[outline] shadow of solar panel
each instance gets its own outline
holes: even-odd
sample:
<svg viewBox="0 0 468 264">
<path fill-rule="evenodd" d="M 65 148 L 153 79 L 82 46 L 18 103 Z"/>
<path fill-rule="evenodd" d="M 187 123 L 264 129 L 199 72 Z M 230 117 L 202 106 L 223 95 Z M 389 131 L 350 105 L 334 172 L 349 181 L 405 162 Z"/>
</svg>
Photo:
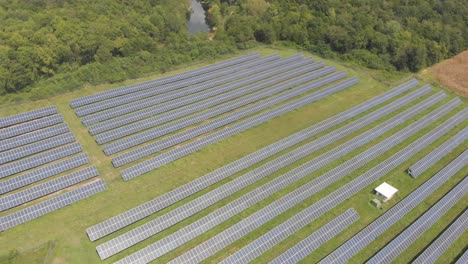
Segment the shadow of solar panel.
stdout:
<svg viewBox="0 0 468 264">
<path fill-rule="evenodd" d="M 334 261 L 345 262 L 365 247 L 397 221 L 412 208 L 413 208 L 426 197 L 436 189 L 429 188 L 430 191 L 421 194 L 414 200 L 411 206 L 404 203 L 400 203 L 387 211 L 386 216 L 392 215 L 394 217 L 380 217 L 370 225 L 365 228 L 322 260 L 321 263 L 330 263 L 330 261 Z M 468 109 L 465 109 L 454 116 L 410 145 L 387 160 L 388 166 L 402 162 L 410 156 L 404 152 L 409 149 L 415 149 L 420 150 L 440 137 L 451 129 L 456 125 L 460 123 L 468 117 Z M 376 167 L 375 175 L 385 168 L 385 164 L 382 163 Z M 432 181 L 428 181 L 423 186 L 432 184 Z M 419 192 L 415 190 L 414 194 L 419 194 Z M 413 195 L 408 196 L 413 198 Z M 395 155 L 402 155 L 399 157 Z"/>
<path fill-rule="evenodd" d="M 223 80 L 218 83 L 222 83 L 255 73 L 262 69 L 257 67 L 259 64 L 266 63 L 272 58 L 266 57 L 243 63 L 232 69 L 227 69 L 199 76 L 179 82 L 162 85 L 109 100 L 99 102 L 76 109 L 76 114 L 79 116 L 89 115 L 104 110 L 133 102 L 153 96 L 154 103 L 163 102 L 183 96 L 201 90 L 216 86 L 217 84 L 212 84 L 212 80 L 217 83 L 217 78 L 222 78 Z M 285 61 L 302 60 L 302 55 L 295 55 L 278 62 L 272 62 L 272 64 L 279 64 L 287 62 Z"/>
<path fill-rule="evenodd" d="M 47 107 L 19 114 L 3 118 L 0 118 L 0 128 L 2 128 L 18 124 L 47 116 L 52 115 L 57 113 L 57 110 L 55 106 L 50 106 L 48 107 Z"/>
<path fill-rule="evenodd" d="M 205 188 L 230 176 L 259 162 L 322 132 L 346 121 L 409 90 L 414 87 L 419 83 L 414 79 L 385 93 L 327 119 L 320 122 L 283 139 L 222 167 L 195 180 L 171 191 L 161 196 L 100 223 L 87 229 L 88 236 L 93 241 L 156 212 L 185 198 Z"/>
<path fill-rule="evenodd" d="M 450 225 L 448 229 L 444 231 L 441 235 L 414 260 L 413 264 L 422 264 L 435 263 L 438 258 L 468 229 L 468 210 L 466 210 L 462 215 L 458 217 L 456 221 Z M 466 177 L 464 181 L 466 183 Z M 466 187 L 465 192 L 466 194 Z"/>
<path fill-rule="evenodd" d="M 248 245 L 257 249 L 244 257 L 249 258 L 256 254 L 261 254 L 268 244 L 264 244 L 262 239 L 268 237 L 269 240 L 282 238 L 281 234 L 282 230 L 293 230 L 297 231 L 304 216 L 309 215 L 307 221 L 311 223 L 311 217 L 318 217 L 333 208 L 390 171 L 409 157 L 435 140 L 433 135 L 440 131 L 438 130 L 430 132 L 398 153 L 341 188 L 325 197 L 315 204 L 299 213 L 258 239 Z M 202 261 L 258 227 L 275 216 L 281 211 L 284 211 L 320 190 L 331 184 L 329 178 L 322 176 L 304 185 L 234 225 L 175 259 L 170 263 L 183 263 L 189 261 Z M 367 158 L 358 162 L 354 158 L 354 165 L 347 162 L 335 168 L 334 174 L 338 173 L 335 169 L 339 168 L 343 176 L 352 172 L 347 171 L 344 164 L 348 166 L 364 165 L 369 159 Z M 438 128 L 443 128 L 460 122 L 460 120 L 450 119 L 450 125 L 446 123 Z M 404 129 L 414 129 L 412 125 Z M 331 174 L 332 178 L 336 175 Z M 390 137 L 395 140 L 394 136 Z"/>
<path fill-rule="evenodd" d="M 51 194 L 55 192 L 69 187 L 76 184 L 90 179 L 99 175 L 97 168 L 93 166 L 69 174 L 35 186 L 13 194 L 5 196 L 0 198 L 0 211 L 8 210 L 9 209 L 34 200 L 47 195 Z"/>
<path fill-rule="evenodd" d="M 75 154 L 82 151 L 82 149 L 79 143 L 74 143 L 69 145 L 58 148 L 45 152 L 23 159 L 0 166 L 0 179 L 32 168 L 37 167 L 56 160 Z"/>
<path fill-rule="evenodd" d="M 468 192 L 468 178 L 467 178 L 461 183 L 460 183 L 433 206 L 388 244 L 369 260 L 367 263 L 390 263 L 404 251 L 434 224 Z M 446 180 L 448 179 L 447 175 L 453 176 L 457 172 L 468 162 L 468 151 L 465 151 L 465 153 L 461 155 L 433 177 L 432 179 L 442 177 Z M 425 189 L 417 189 L 416 191 L 430 194 L 435 191 L 440 184 L 429 186 Z M 416 194 L 414 191 L 413 194 L 408 197 L 410 199 L 404 199 L 401 203 L 407 204 L 412 202 L 412 199 L 415 199 Z"/>
<path fill-rule="evenodd" d="M 5 216 L 0 218 L 0 230 L 3 231 L 11 228 L 18 225 L 34 219 L 46 214 L 57 210 L 78 201 L 105 190 L 106 188 L 105 182 L 101 180 L 96 181 L 88 184 L 74 190 L 70 191 L 29 207 L 24 209 Z"/>
<path fill-rule="evenodd" d="M 415 164 L 408 168 L 407 172 L 414 178 L 425 172 L 429 168 L 455 148 L 464 142 L 468 136 L 468 128 L 461 131 L 447 141 Z"/>
<path fill-rule="evenodd" d="M 0 152 L 3 151 L 29 144 L 46 139 L 51 137 L 69 132 L 69 127 L 65 124 L 61 124 L 54 126 L 45 128 L 21 135 L 0 141 Z"/>
<path fill-rule="evenodd" d="M 135 84 L 122 87 L 92 95 L 87 96 L 75 99 L 70 102 L 70 107 L 75 108 L 88 104 L 123 95 L 139 91 L 160 85 L 182 80 L 188 78 L 202 74 L 212 71 L 217 70 L 250 60 L 260 57 L 260 55 L 256 53 L 250 54 L 210 65 L 193 70 L 157 79 Z"/>
<path fill-rule="evenodd" d="M 279 256 L 269 263 L 270 264 L 296 263 L 306 257 L 318 248 L 333 238 L 359 219 L 359 215 L 355 210 L 351 208 L 346 211 L 319 229 Z"/>
<path fill-rule="evenodd" d="M 57 115 L 53 115 L 27 122 L 5 128 L 0 130 L 0 141 L 5 139 L 23 134 L 36 130 L 54 125 L 61 123 L 63 123 L 63 119 L 60 115 L 56 114 Z"/>
<path fill-rule="evenodd" d="M 72 133 L 68 133 L 60 135 L 37 142 L 28 145 L 13 149 L 0 153 L 0 164 L 3 164 L 29 156 L 41 152 L 60 146 L 70 143 L 74 142 L 75 138 Z"/>
<path fill-rule="evenodd" d="M 134 244 L 171 226 L 219 201 L 290 164 L 364 127 L 380 118 L 389 114 L 402 106 L 431 91 L 430 87 L 424 87 L 415 92 L 388 105 L 346 126 L 275 159 L 202 196 L 197 198 L 170 212 L 101 245 L 96 248 L 101 258 L 106 258 Z M 209 216 L 209 220 L 203 218 L 187 227 L 187 230 L 175 233 L 168 238 L 173 246 L 182 237 L 200 228 L 199 224 L 204 225 L 211 221 L 210 226 L 215 226 L 237 213 L 262 200 L 283 188 L 319 169 L 333 161 L 375 138 L 433 104 L 442 99 L 445 95 L 442 93 L 415 106 L 385 123 L 381 126 L 365 133 L 354 139 L 322 155 L 317 158 L 298 167 L 255 190 L 226 206 L 219 209 L 214 213 L 216 217 Z M 158 248 L 169 249 L 169 245 L 153 245 L 149 248 L 144 249 L 151 252 L 153 258 Z"/>
<path fill-rule="evenodd" d="M 87 164 L 89 161 L 88 155 L 84 153 L 65 160 L 54 163 L 48 164 L 47 166 L 34 170 L 22 175 L 0 182 L 0 195 L 20 188 L 56 175 L 81 166 Z"/>
</svg>

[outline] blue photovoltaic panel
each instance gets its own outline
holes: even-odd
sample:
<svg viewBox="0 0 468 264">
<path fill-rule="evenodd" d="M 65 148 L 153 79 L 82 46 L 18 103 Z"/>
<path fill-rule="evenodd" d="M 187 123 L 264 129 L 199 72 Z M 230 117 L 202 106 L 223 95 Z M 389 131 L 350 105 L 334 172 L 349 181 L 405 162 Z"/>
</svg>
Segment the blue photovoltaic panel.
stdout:
<svg viewBox="0 0 468 264">
<path fill-rule="evenodd" d="M 60 135 L 37 142 L 24 146 L 6 151 L 0 153 L 0 164 L 3 164 L 29 156 L 41 152 L 60 146 L 70 143 L 74 142 L 75 138 L 72 133 L 68 133 Z"/>
<path fill-rule="evenodd" d="M 61 147 L 45 152 L 23 159 L 0 166 L 0 178 L 2 178 L 36 167 L 40 166 L 59 159 L 75 154 L 82 151 L 82 149 L 79 143 L 75 143 Z"/>
<path fill-rule="evenodd" d="M 188 203 L 125 234 L 96 247 L 102 259 L 107 257 L 133 244 L 159 232 L 170 226 L 175 224 L 243 188 L 300 159 L 340 139 L 390 113 L 401 108 L 404 105 L 432 90 L 427 87 L 419 90 L 414 93 L 372 113 L 340 129 L 307 144 L 257 168 L 230 182 Z M 176 240 L 181 243 L 181 238 L 190 234 L 193 239 L 194 229 L 205 230 L 205 227 L 198 226 L 201 222 L 203 226 L 209 221 L 211 227 L 216 225 L 254 204 L 307 175 L 359 147 L 420 112 L 443 98 L 445 94 L 441 93 L 435 96 L 395 117 L 382 125 L 326 153 L 311 161 L 304 164 L 267 184 L 257 189 L 215 212 L 216 217 L 209 216 L 210 220 L 202 219 L 187 227 L 187 230 L 181 230 L 182 233 L 176 232 L 168 238 L 173 246 Z M 143 250 L 150 253 L 153 260 L 157 248 L 169 249 L 169 245 L 153 245 Z"/>
<path fill-rule="evenodd" d="M 311 218 L 318 217 L 333 208 L 392 170 L 413 155 L 430 144 L 437 139 L 437 135 L 444 132 L 459 123 L 465 118 L 467 113 L 462 113 L 444 123 L 402 150 L 362 175 L 319 201 L 272 230 L 260 238 L 249 244 L 249 247 L 256 248 L 256 251 L 251 251 L 244 257 L 249 258 L 256 254 L 261 254 L 273 241 L 269 244 L 263 244 L 269 238 L 276 240 L 283 238 L 282 234 L 283 230 L 296 231 L 301 227 L 305 218 L 309 223 Z M 202 261 L 257 228 L 277 214 L 280 209 L 284 211 L 290 207 L 290 203 L 297 204 L 317 191 L 331 184 L 324 178 L 320 177 L 300 187 L 294 191 L 241 221 L 175 259 L 170 263 L 183 263 L 195 261 L 197 262 Z M 359 167 L 365 164 L 370 158 L 353 163 L 352 167 Z M 341 168 L 340 173 L 347 175 L 355 169 L 348 170 Z M 410 126 L 406 129 L 411 129 L 414 127 Z"/>
<path fill-rule="evenodd" d="M 34 200 L 47 195 L 66 188 L 76 184 L 90 179 L 99 175 L 97 168 L 93 166 L 69 174 L 52 180 L 41 184 L 36 185 L 32 187 L 10 195 L 4 196 L 0 198 L 0 211 L 8 210 L 9 209 Z"/>
<path fill-rule="evenodd" d="M 218 131 L 196 141 L 191 142 L 179 148 L 172 150 L 122 171 L 121 174 L 125 180 L 133 178 L 169 162 L 196 151 L 192 147 L 194 143 L 199 147 L 203 145 L 208 145 L 233 135 L 278 116 L 308 104 L 340 91 L 353 85 L 358 82 L 358 78 L 352 78 L 331 86 L 327 88 L 292 101 L 234 124 L 231 126 Z M 296 96 L 322 86 L 322 81 L 317 81 L 296 89 L 270 98 L 259 103 L 218 119 L 205 123 L 200 126 L 174 135 L 139 148 L 139 152 L 131 151 L 112 159 L 113 164 L 117 167 L 159 151 L 166 148 L 195 137 L 199 135 L 228 124 L 239 119 L 268 108 L 278 103 L 283 102 Z M 326 77 L 321 80 L 327 83 L 329 78 Z"/>
<path fill-rule="evenodd" d="M 358 213 L 353 209 L 349 209 L 328 223 L 294 246 L 273 260 L 268 264 L 273 264 L 296 263 L 306 257 L 314 251 L 325 243 L 332 239 L 341 232 L 359 219 Z"/>
<path fill-rule="evenodd" d="M 464 264 L 468 263 L 468 250 L 465 250 L 465 251 L 461 257 L 457 260 L 455 264 Z"/>
<path fill-rule="evenodd" d="M 451 224 L 439 237 L 416 258 L 413 264 L 426 264 L 435 263 L 440 256 L 465 232 L 468 228 L 468 210 L 466 210 L 462 215 L 458 217 L 456 221 Z M 466 185 L 465 187 L 465 194 L 466 192 Z"/>
<path fill-rule="evenodd" d="M 0 141 L 8 138 L 13 137 L 30 132 L 36 130 L 54 125 L 61 123 L 63 123 L 63 119 L 61 115 L 56 114 L 31 121 L 2 129 L 0 129 Z"/>
<path fill-rule="evenodd" d="M 447 141 L 415 164 L 410 167 L 407 171 L 410 175 L 410 176 L 414 178 L 418 176 L 424 172 L 429 168 L 459 145 L 465 141 L 468 136 L 468 128 L 465 128 Z"/>
<path fill-rule="evenodd" d="M 58 125 L 38 130 L 18 136 L 10 138 L 0 141 L 0 152 L 32 143 L 48 138 L 65 133 L 69 132 L 69 127 L 65 124 L 60 124 Z"/>
<path fill-rule="evenodd" d="M 56 175 L 81 166 L 87 164 L 89 161 L 88 155 L 84 153 L 55 163 L 49 164 L 46 166 L 29 172 L 10 179 L 0 182 L 0 195 L 20 188 Z"/>
<path fill-rule="evenodd" d="M 87 229 L 88 235 L 92 241 L 96 240 L 162 209 L 183 199 L 248 167 L 257 163 L 280 152 L 317 134 L 344 122 L 409 90 L 417 85 L 417 81 L 414 79 L 383 94 L 345 111 L 339 114 L 322 121 L 281 140 L 220 168 L 178 188 L 171 191 L 166 194 L 152 200 L 98 224 Z"/>
<path fill-rule="evenodd" d="M 425 232 L 434 224 L 468 192 L 468 177 L 463 182 L 459 184 L 447 194 L 426 212 L 388 244 L 383 248 L 367 262 L 376 264 L 383 263 L 392 263 L 401 253 L 407 249 Z M 435 175 L 432 179 L 444 176 L 444 173 L 448 170 L 452 170 L 452 174 L 457 171 L 449 167 L 457 167 L 459 171 L 468 161 L 468 150 L 465 154 L 460 156 L 452 162 L 443 170 Z M 429 187 L 431 192 L 437 189 L 434 185 Z M 403 202 L 407 205 L 411 203 L 408 199 L 404 199 Z M 413 191 L 412 197 L 416 196 Z M 415 191 L 420 191 L 419 189 Z"/>
<path fill-rule="evenodd" d="M 182 80 L 208 72 L 231 66 L 246 61 L 255 59 L 261 57 L 256 53 L 254 53 L 225 61 L 185 72 L 161 78 L 118 88 L 108 91 L 75 99 L 70 102 L 70 106 L 74 108 L 89 104 L 111 98 L 135 92 L 139 91 L 160 85 Z"/>
<path fill-rule="evenodd" d="M 3 118 L 0 118 L 0 128 L 2 128 L 18 124 L 40 118 L 50 115 L 56 114 L 57 110 L 55 106 L 50 106 L 43 108 L 39 109 L 28 112 L 22 113 L 16 115 Z"/>
<path fill-rule="evenodd" d="M 446 168 L 443 172 L 442 177 L 434 177 L 421 186 L 411 194 L 405 198 L 405 201 L 411 201 L 410 203 L 404 202 L 399 203 L 384 214 L 353 237 L 334 251 L 321 261 L 322 264 L 334 262 L 344 263 L 374 240 L 374 239 L 385 231 L 413 208 L 415 207 L 442 184 L 445 182 L 445 178 L 450 178 L 461 167 L 455 167 L 451 168 Z M 468 108 L 464 111 L 460 112 L 434 130 L 425 135 L 422 139 L 427 138 L 427 135 L 442 127 L 446 127 L 450 128 L 454 125 L 447 125 L 457 120 L 459 122 L 465 120 L 468 115 Z M 435 132 L 432 141 L 446 133 L 446 131 Z"/>
<path fill-rule="evenodd" d="M 78 201 L 105 190 L 106 188 L 105 182 L 101 180 L 96 181 L 91 183 L 70 191 L 29 207 L 24 209 L 5 216 L 0 218 L 0 231 L 3 231 L 36 218 L 64 207 Z"/>
<path fill-rule="evenodd" d="M 204 93 L 206 89 L 212 88 L 228 82 L 248 76 L 257 74 L 262 71 L 276 66 L 301 60 L 303 56 L 294 56 L 284 59 L 270 62 L 271 59 L 278 59 L 273 56 L 256 60 L 240 65 L 236 71 L 229 70 L 213 73 L 208 76 L 200 76 L 181 83 L 172 83 L 165 85 L 156 87 L 109 100 L 99 102 L 76 109 L 76 114 L 79 116 L 94 114 L 100 111 L 107 110 L 101 113 L 107 113 L 113 109 L 118 108 L 120 113 L 122 107 L 126 109 L 127 106 L 133 106 L 141 101 L 144 103 L 151 99 L 152 105 L 165 102 L 171 100 L 179 100 L 177 99 L 197 92 Z M 85 119 L 84 124 L 88 124 L 90 119 Z M 260 67 L 255 67 L 260 64 L 266 64 Z M 121 113 L 126 114 L 125 111 Z M 162 92 L 170 91 L 166 93 Z"/>
</svg>

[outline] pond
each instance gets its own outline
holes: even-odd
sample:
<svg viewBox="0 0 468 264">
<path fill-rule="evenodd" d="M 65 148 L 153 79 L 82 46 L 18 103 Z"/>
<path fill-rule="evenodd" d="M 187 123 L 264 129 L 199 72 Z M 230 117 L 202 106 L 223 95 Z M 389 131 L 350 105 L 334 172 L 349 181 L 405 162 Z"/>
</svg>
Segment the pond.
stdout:
<svg viewBox="0 0 468 264">
<path fill-rule="evenodd" d="M 191 13 L 190 18 L 188 22 L 188 29 L 191 34 L 193 34 L 201 32 L 209 32 L 209 27 L 206 23 L 205 18 L 205 11 L 202 6 L 202 5 L 199 0 L 191 0 Z"/>
</svg>

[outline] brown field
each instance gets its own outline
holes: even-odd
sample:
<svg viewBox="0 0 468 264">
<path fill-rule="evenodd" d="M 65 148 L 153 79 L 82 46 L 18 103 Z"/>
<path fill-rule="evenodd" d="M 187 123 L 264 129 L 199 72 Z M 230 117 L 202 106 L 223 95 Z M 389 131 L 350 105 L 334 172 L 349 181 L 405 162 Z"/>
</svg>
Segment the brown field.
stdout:
<svg viewBox="0 0 468 264">
<path fill-rule="evenodd" d="M 449 89 L 462 96 L 468 99 L 468 50 L 465 51 L 450 59 L 446 60 L 427 69 L 427 71 L 435 77 L 438 82 L 445 86 Z"/>
</svg>

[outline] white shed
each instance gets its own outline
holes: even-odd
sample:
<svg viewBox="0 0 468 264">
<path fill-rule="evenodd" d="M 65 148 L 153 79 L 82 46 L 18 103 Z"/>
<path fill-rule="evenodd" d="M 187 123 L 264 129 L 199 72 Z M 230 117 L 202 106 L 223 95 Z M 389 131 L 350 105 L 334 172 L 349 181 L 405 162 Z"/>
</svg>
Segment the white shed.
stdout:
<svg viewBox="0 0 468 264">
<path fill-rule="evenodd" d="M 378 196 L 384 200 L 385 202 L 392 198 L 397 191 L 398 193 L 398 190 L 392 186 L 385 182 L 384 182 L 376 188 L 374 189 L 377 195 Z"/>
</svg>

